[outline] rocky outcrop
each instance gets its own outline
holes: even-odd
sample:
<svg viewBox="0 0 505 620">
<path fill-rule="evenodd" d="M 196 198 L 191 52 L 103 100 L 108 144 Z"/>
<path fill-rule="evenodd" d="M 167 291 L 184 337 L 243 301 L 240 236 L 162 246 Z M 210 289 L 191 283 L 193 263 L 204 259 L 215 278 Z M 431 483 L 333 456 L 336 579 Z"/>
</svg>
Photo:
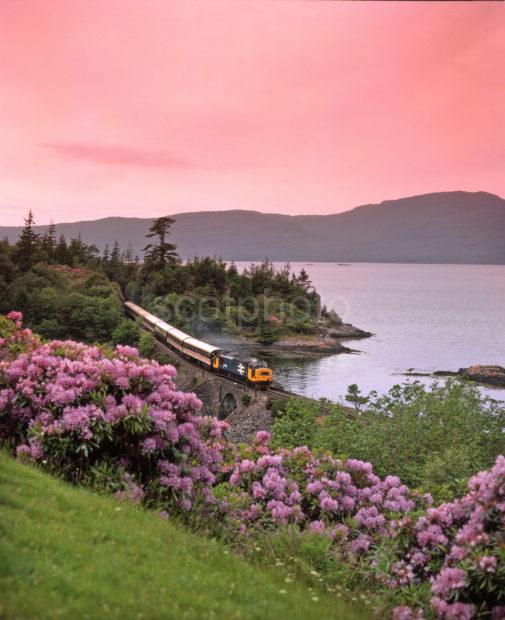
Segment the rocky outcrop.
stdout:
<svg viewBox="0 0 505 620">
<path fill-rule="evenodd" d="M 505 387 L 505 368 L 497 365 L 475 365 L 467 368 L 462 368 L 458 370 L 458 375 L 480 383 L 497 387 Z"/>
<path fill-rule="evenodd" d="M 274 354 L 292 358 L 301 358 L 322 356 L 337 353 L 352 353 L 354 350 L 342 344 L 342 340 L 360 339 L 373 336 L 370 332 L 365 331 L 347 323 L 344 323 L 330 328 L 324 327 L 320 329 L 320 333 L 311 335 L 296 335 L 288 337 L 283 337 L 267 347 L 263 347 L 263 351 L 267 352 L 270 351 Z"/>
<path fill-rule="evenodd" d="M 325 355 L 334 353 L 351 352 L 351 349 L 343 345 L 337 340 L 328 336 L 316 335 L 308 337 L 298 336 L 282 338 L 267 347 L 262 347 L 265 352 L 270 351 L 276 354 L 287 354 L 304 356 L 308 354 L 319 355 Z"/>
<path fill-rule="evenodd" d="M 495 387 L 505 387 L 505 368 L 498 365 L 474 365 L 466 368 L 461 368 L 457 371 L 437 371 L 432 374 L 435 376 L 452 376 L 466 379 L 485 385 Z"/>
<path fill-rule="evenodd" d="M 350 324 L 345 323 L 337 326 L 327 327 L 320 325 L 316 333 L 310 334 L 295 334 L 281 337 L 272 343 L 267 344 L 252 340 L 224 334 L 218 335 L 213 335 L 212 340 L 213 344 L 238 355 L 243 355 L 269 359 L 273 357 L 293 360 L 319 357 L 339 353 L 351 353 L 357 350 L 345 346 L 341 341 L 371 337 L 371 333 L 358 328 Z"/>
<path fill-rule="evenodd" d="M 358 328 L 351 324 L 347 323 L 343 323 L 337 327 L 333 327 L 328 330 L 328 335 L 335 339 L 358 339 L 371 337 L 373 333 Z"/>
</svg>

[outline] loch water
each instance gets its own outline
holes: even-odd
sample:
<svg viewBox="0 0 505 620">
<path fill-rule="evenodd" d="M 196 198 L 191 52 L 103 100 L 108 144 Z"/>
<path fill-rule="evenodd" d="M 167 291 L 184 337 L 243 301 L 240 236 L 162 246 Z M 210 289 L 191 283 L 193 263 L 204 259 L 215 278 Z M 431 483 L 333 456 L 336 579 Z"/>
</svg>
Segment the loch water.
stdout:
<svg viewBox="0 0 505 620">
<path fill-rule="evenodd" d="M 349 385 L 356 383 L 365 394 L 372 390 L 384 393 L 397 383 L 416 380 L 428 383 L 434 379 L 422 377 L 405 377 L 407 371 L 427 373 L 437 370 L 453 370 L 474 364 L 497 364 L 505 366 L 505 265 L 479 265 L 397 264 L 357 263 L 350 264 L 324 263 L 295 263 L 291 264 L 295 271 L 305 268 L 326 306 L 335 309 L 344 320 L 373 333 L 372 338 L 343 342 L 359 353 L 333 355 L 317 359 L 287 363 L 274 360 L 272 364 L 277 378 L 283 386 L 303 395 L 341 400 Z M 483 392 L 493 398 L 505 401 L 505 389 L 483 388 Z"/>
</svg>

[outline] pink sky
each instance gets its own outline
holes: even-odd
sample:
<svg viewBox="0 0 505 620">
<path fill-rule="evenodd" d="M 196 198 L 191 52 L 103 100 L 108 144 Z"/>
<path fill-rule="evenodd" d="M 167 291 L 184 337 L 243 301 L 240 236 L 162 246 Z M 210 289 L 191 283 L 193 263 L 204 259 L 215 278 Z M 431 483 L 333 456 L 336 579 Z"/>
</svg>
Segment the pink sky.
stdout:
<svg viewBox="0 0 505 620">
<path fill-rule="evenodd" d="M 0 10 L 0 224 L 20 224 L 27 209 L 33 208 L 38 223 L 91 219 L 115 215 L 147 217 L 192 210 L 243 209 L 297 214 L 338 212 L 369 202 L 440 190 L 484 190 L 505 196 L 505 9 L 504 3 L 353 3 L 285 1 L 173 2 L 166 0 L 2 0 Z"/>
</svg>

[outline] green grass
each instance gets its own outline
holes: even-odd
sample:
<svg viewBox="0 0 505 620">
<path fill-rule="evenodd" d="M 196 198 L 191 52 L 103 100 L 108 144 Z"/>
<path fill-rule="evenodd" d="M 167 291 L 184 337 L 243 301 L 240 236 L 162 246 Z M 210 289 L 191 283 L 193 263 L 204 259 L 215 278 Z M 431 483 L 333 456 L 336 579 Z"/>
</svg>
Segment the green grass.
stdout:
<svg viewBox="0 0 505 620">
<path fill-rule="evenodd" d="M 254 565 L 228 551 L 221 543 L 189 532 L 157 515 L 81 488 L 75 488 L 0 453 L 0 619 L 33 619 L 58 618 L 87 619 L 115 618 L 170 619 L 243 618 L 304 620 L 333 618 L 351 620 L 365 617 L 363 612 L 352 609 L 329 593 L 309 590 L 308 585 L 298 582 L 286 583 L 280 573 Z"/>
</svg>

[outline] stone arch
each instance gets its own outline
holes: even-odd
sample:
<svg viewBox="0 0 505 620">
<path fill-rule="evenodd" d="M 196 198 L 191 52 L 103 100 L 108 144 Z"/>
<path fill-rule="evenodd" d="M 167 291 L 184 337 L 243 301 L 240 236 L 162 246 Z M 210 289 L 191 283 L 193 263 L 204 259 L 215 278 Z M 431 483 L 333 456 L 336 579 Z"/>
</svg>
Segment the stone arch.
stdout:
<svg viewBox="0 0 505 620">
<path fill-rule="evenodd" d="M 237 408 L 238 404 L 236 399 L 234 395 L 230 392 L 226 392 L 222 398 L 220 406 L 220 416 L 219 414 L 220 419 L 225 419 L 234 412 Z"/>
</svg>

